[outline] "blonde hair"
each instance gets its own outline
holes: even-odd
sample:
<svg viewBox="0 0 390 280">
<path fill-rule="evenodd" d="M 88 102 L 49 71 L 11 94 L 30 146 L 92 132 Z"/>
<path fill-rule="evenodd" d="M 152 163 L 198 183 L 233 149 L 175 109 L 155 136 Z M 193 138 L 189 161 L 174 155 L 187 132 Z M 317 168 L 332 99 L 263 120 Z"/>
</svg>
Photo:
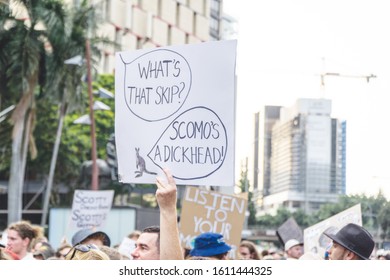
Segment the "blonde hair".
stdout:
<svg viewBox="0 0 390 280">
<path fill-rule="evenodd" d="M 93 248 L 89 247 L 89 250 L 85 252 L 77 249 L 77 246 L 74 246 L 65 257 L 65 260 L 110 260 L 109 256 L 104 252 L 98 249 Z"/>
<path fill-rule="evenodd" d="M 121 260 L 123 259 L 121 253 L 116 249 L 106 246 L 100 246 L 99 249 L 103 252 L 107 254 L 111 261 L 112 260 Z"/>
<path fill-rule="evenodd" d="M 131 239 L 138 239 L 141 234 L 141 231 L 137 230 L 136 230 L 132 232 L 127 236 L 127 237 Z"/>
</svg>

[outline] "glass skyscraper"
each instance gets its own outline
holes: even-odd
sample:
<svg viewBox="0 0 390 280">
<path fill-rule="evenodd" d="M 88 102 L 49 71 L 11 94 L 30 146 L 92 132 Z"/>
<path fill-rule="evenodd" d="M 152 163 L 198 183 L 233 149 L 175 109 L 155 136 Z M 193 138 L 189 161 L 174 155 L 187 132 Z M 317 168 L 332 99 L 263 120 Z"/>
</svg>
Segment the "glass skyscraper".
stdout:
<svg viewBox="0 0 390 280">
<path fill-rule="evenodd" d="M 299 99 L 293 107 L 265 106 L 263 110 L 255 115 L 254 170 L 253 184 L 259 214 L 265 213 L 274 214 L 281 205 L 293 211 L 302 208 L 308 213 L 315 211 L 324 203 L 337 201 L 338 196 L 345 193 L 346 137 L 346 122 L 331 118 L 331 101 L 324 99 Z"/>
</svg>

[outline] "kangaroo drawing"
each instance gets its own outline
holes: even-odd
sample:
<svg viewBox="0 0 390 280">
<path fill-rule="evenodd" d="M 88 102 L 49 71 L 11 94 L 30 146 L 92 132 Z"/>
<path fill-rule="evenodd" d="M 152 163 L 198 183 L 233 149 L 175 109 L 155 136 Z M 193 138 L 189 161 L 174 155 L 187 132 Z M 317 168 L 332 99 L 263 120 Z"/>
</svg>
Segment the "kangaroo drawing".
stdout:
<svg viewBox="0 0 390 280">
<path fill-rule="evenodd" d="M 139 153 L 140 148 L 135 148 L 136 154 L 136 168 L 140 170 L 135 171 L 136 174 L 138 174 L 134 177 L 140 177 L 145 173 L 153 175 L 157 175 L 157 173 L 149 171 L 146 168 L 146 163 L 144 159 Z"/>
</svg>

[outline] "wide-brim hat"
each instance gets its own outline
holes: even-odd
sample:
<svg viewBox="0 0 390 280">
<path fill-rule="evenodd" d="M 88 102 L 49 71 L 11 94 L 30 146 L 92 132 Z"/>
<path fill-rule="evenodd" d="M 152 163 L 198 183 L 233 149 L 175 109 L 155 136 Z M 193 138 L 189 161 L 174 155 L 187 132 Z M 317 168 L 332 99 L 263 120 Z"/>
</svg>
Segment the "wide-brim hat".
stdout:
<svg viewBox="0 0 390 280">
<path fill-rule="evenodd" d="M 231 250 L 233 248 L 224 242 L 223 235 L 215 233 L 207 232 L 208 233 L 203 233 L 196 237 L 195 240 L 194 248 L 190 251 L 190 255 L 193 256 L 199 256 L 206 257 L 218 255 L 225 253 Z"/>
<path fill-rule="evenodd" d="M 103 241 L 103 245 L 110 247 L 111 242 L 109 237 L 105 232 L 101 231 L 96 231 L 92 229 L 81 229 L 73 235 L 72 240 L 72 246 L 74 246 L 81 243 L 86 239 L 95 235 L 102 234 L 100 235 L 104 236 Z"/>
<path fill-rule="evenodd" d="M 373 239 L 371 234 L 365 229 L 357 224 L 349 223 L 338 231 L 336 234 L 326 233 L 324 231 L 324 235 L 328 236 L 328 237 L 348 250 L 356 254 L 361 258 L 365 260 L 369 259 L 372 252 L 375 246 L 375 243 Z"/>
</svg>

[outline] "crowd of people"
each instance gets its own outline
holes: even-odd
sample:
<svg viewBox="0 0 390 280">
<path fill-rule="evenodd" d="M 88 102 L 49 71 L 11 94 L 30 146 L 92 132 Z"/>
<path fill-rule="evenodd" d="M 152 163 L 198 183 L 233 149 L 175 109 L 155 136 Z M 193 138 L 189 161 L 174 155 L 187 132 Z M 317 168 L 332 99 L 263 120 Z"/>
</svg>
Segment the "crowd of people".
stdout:
<svg viewBox="0 0 390 280">
<path fill-rule="evenodd" d="M 140 231 L 134 231 L 127 236 L 135 242 L 135 248 L 128 254 L 122 254 L 118 249 L 120 245 L 112 245 L 110 238 L 105 232 L 92 229 L 82 229 L 75 233 L 70 242 L 64 240 L 58 248 L 53 248 L 41 227 L 33 225 L 27 221 L 20 221 L 10 224 L 6 229 L 7 239 L 6 244 L 0 244 L 0 260 L 161 260 L 228 260 L 232 246 L 226 243 L 223 236 L 219 233 L 207 232 L 198 235 L 194 240 L 192 248 L 182 248 L 179 236 L 176 205 L 177 195 L 177 188 L 173 177 L 169 170 L 165 170 L 166 180 L 158 177 L 156 181 L 157 188 L 156 197 L 160 210 L 160 225 L 147 227 Z M 351 222 L 342 228 L 335 234 L 323 233 L 332 241 L 324 256 L 304 251 L 303 242 L 295 239 L 286 240 L 283 249 L 274 248 L 259 251 L 255 243 L 243 239 L 239 245 L 237 259 L 248 260 L 365 260 L 373 259 L 384 260 L 390 260 L 390 253 L 383 250 L 377 250 L 377 256 L 373 255 L 375 243 L 370 233 L 364 228 Z"/>
</svg>

